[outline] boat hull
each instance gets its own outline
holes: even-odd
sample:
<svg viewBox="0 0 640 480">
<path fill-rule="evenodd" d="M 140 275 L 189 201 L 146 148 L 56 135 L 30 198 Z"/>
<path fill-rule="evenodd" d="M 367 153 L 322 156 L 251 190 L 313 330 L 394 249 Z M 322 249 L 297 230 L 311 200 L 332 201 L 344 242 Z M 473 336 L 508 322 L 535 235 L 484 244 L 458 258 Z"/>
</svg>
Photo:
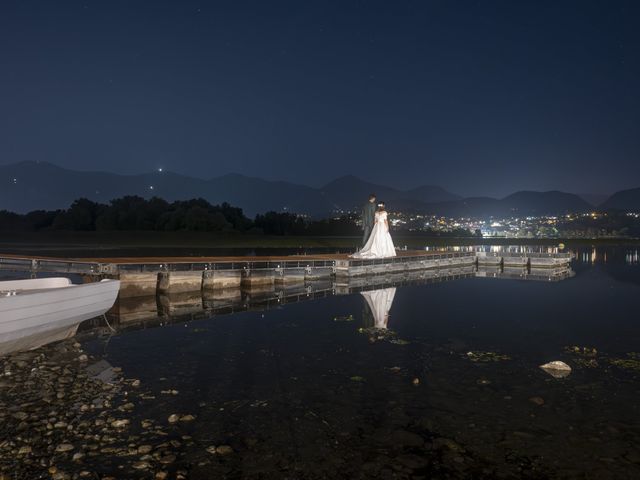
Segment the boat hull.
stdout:
<svg viewBox="0 0 640 480">
<path fill-rule="evenodd" d="M 17 294 L 0 297 L 0 343 L 10 342 L 20 338 L 48 331 L 58 331 L 79 324 L 84 321 L 104 314 L 115 302 L 120 285 L 118 280 L 104 280 L 99 282 L 76 285 L 59 283 L 55 284 L 39 283 L 25 283 L 33 281 L 0 282 L 0 291 L 15 290 Z"/>
</svg>

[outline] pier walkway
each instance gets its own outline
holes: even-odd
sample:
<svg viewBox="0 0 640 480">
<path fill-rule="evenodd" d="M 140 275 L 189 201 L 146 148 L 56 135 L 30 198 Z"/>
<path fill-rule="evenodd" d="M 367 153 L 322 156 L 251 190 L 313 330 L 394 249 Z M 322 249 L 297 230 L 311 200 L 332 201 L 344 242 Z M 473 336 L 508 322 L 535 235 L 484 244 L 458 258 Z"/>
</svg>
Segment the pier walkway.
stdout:
<svg viewBox="0 0 640 480">
<path fill-rule="evenodd" d="M 100 278 L 118 278 L 121 282 L 120 297 L 127 297 L 233 288 L 253 289 L 276 284 L 284 285 L 296 284 L 325 279 L 340 279 L 411 272 L 434 269 L 483 265 L 497 267 L 552 268 L 569 264 L 572 256 L 568 253 L 530 253 L 455 251 L 399 251 L 396 257 L 373 259 L 354 259 L 345 254 L 215 257 L 116 257 L 66 258 L 36 257 L 0 254 L 0 270 L 29 272 L 34 275 L 39 273 L 80 274 L 88 281 Z"/>
</svg>

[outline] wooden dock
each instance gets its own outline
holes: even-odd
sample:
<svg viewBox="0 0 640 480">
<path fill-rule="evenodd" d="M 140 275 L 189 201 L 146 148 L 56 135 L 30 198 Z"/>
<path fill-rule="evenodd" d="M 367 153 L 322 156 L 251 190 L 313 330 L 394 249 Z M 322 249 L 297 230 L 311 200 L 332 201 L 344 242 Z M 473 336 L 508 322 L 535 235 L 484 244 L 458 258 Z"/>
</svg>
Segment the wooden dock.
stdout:
<svg viewBox="0 0 640 480">
<path fill-rule="evenodd" d="M 324 279 L 334 279 L 338 283 L 344 283 L 344 279 L 478 265 L 533 267 L 555 267 L 569 264 L 571 257 L 568 253 L 511 254 L 507 252 L 487 252 L 464 251 L 457 252 L 399 251 L 396 257 L 373 259 L 354 259 L 345 254 L 215 257 L 107 257 L 73 258 L 32 257 L 0 254 L 0 270 L 30 272 L 33 276 L 39 273 L 80 274 L 87 281 L 103 278 L 118 278 L 121 282 L 120 297 L 130 297 L 152 295 L 159 293 L 177 293 L 238 288 L 253 290 L 268 288 L 273 285 L 296 285 Z"/>
<path fill-rule="evenodd" d="M 119 298 L 114 306 L 107 314 L 110 324 L 119 330 L 130 330 L 152 328 L 177 322 L 184 322 L 226 315 L 244 311 L 264 311 L 290 304 L 316 300 L 339 295 L 348 295 L 385 288 L 412 286 L 446 282 L 475 278 L 511 279 L 540 282 L 558 282 L 572 277 L 574 273 L 569 266 L 550 268 L 531 268 L 527 269 L 511 267 L 500 269 L 493 266 L 471 265 L 467 266 L 426 270 L 382 275 L 327 279 L 288 285 L 272 285 L 257 289 L 246 289 L 240 288 L 207 290 L 178 293 L 162 293 L 147 296 Z M 96 320 L 86 328 L 102 327 L 102 321 Z"/>
</svg>

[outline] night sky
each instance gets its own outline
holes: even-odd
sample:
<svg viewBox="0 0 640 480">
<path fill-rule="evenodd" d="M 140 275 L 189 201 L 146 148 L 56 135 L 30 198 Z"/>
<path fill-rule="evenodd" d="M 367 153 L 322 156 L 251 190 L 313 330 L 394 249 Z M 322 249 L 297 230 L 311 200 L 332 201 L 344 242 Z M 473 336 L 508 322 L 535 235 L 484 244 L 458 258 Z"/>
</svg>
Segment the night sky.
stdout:
<svg viewBox="0 0 640 480">
<path fill-rule="evenodd" d="M 473 1 L 226 1 L 1 1 L 0 6 L 0 165 L 25 160 L 44 160 L 72 169 L 138 173 L 160 168 L 205 178 L 232 172 L 317 186 L 347 173 L 402 189 L 435 183 L 462 195 L 504 195 L 520 189 L 558 189 L 578 193 L 607 193 L 640 185 L 640 1 L 591 0 Z"/>
</svg>

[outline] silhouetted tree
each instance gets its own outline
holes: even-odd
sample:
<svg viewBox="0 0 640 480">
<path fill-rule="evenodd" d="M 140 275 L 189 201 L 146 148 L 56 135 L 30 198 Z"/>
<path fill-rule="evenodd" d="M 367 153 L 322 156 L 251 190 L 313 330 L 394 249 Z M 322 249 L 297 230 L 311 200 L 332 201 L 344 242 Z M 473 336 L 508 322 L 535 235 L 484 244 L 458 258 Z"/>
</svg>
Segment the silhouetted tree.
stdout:
<svg viewBox="0 0 640 480">
<path fill-rule="evenodd" d="M 21 231 L 27 229 L 25 219 L 22 215 L 4 210 L 0 211 L 0 230 L 7 231 Z"/>
<path fill-rule="evenodd" d="M 255 226 L 261 229 L 265 234 L 278 235 L 291 235 L 300 234 L 305 232 L 305 223 L 303 219 L 291 213 L 281 213 L 270 211 L 262 215 L 257 215 L 254 222 Z"/>
<path fill-rule="evenodd" d="M 81 198 L 73 202 L 69 209 L 60 212 L 56 215 L 52 225 L 54 229 L 63 230 L 88 231 L 95 230 L 95 221 L 102 207 L 101 205 L 85 198 Z"/>
</svg>

